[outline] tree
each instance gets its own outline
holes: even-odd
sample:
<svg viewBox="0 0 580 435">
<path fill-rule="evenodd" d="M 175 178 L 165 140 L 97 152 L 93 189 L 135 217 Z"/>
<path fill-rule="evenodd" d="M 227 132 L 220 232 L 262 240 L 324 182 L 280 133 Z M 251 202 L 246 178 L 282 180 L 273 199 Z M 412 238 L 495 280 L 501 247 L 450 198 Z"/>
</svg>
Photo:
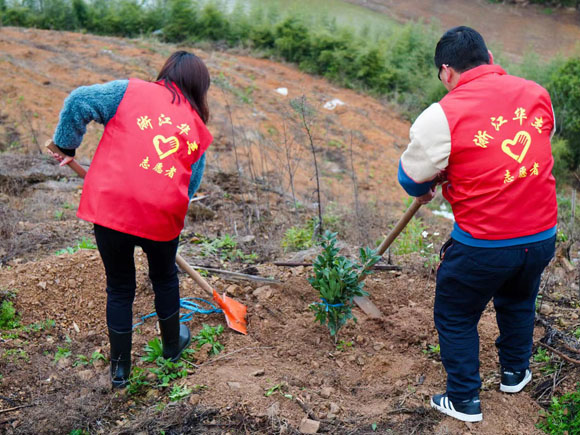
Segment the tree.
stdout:
<svg viewBox="0 0 580 435">
<path fill-rule="evenodd" d="M 548 86 L 556 115 L 558 132 L 562 139 L 566 141 L 565 145 L 561 145 L 555 159 L 560 159 L 571 176 L 571 180 L 576 188 L 580 188 L 580 58 L 572 58 L 567 61 L 552 75 L 552 79 Z"/>
</svg>

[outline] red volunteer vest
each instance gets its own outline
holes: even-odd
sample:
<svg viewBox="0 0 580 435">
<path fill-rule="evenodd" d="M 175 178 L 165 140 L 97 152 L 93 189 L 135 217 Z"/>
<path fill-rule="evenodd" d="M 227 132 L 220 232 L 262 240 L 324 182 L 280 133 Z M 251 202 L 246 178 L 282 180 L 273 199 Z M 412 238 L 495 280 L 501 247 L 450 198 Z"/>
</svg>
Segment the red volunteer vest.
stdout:
<svg viewBox="0 0 580 435">
<path fill-rule="evenodd" d="M 557 207 L 555 187 L 555 180 L 551 173 L 553 162 L 551 151 L 550 136 L 554 123 L 550 97 L 545 89 L 533 82 L 509 75 L 498 65 L 483 65 L 462 73 L 457 87 L 447 94 L 440 102 L 449 124 L 451 136 L 451 151 L 447 171 L 447 181 L 443 186 L 443 195 L 451 204 L 456 221 L 460 228 L 478 239 L 498 240 L 532 235 L 553 228 L 557 222 Z"/>
<path fill-rule="evenodd" d="M 199 159 L 214 139 L 203 122 L 179 91 L 181 102 L 172 104 L 172 93 L 161 83 L 153 83 L 130 78 L 127 89 L 114 117 L 108 122 L 86 177 L 77 216 L 83 219 L 105 227 L 140 237 L 158 241 L 167 241 L 176 238 L 182 230 L 189 200 L 188 189 L 191 173 L 191 165 Z"/>
</svg>

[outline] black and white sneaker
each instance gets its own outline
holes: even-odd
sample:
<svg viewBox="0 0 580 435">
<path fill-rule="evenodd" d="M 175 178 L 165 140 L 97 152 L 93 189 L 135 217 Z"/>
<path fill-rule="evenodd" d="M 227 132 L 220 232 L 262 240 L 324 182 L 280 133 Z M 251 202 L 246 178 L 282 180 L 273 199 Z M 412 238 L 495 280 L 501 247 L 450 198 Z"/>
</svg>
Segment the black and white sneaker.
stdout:
<svg viewBox="0 0 580 435">
<path fill-rule="evenodd" d="M 467 422 L 478 422 L 482 420 L 482 415 L 479 397 L 474 397 L 474 398 L 462 401 L 457 401 L 453 402 L 448 398 L 446 393 L 444 394 L 436 395 L 431 398 L 431 406 L 441 412 L 459 420 Z"/>
<path fill-rule="evenodd" d="M 512 371 L 507 369 L 501 368 L 501 376 L 500 391 L 508 393 L 518 393 L 530 382 L 532 378 L 532 372 L 528 369 L 520 371 Z"/>
</svg>

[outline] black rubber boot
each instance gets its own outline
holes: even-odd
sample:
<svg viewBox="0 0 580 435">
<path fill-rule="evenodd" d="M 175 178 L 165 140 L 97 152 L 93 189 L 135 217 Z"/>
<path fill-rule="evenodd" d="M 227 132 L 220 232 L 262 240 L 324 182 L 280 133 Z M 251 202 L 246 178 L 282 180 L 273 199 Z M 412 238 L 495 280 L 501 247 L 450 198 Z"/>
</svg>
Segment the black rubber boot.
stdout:
<svg viewBox="0 0 580 435">
<path fill-rule="evenodd" d="M 131 369 L 131 358 L 132 336 L 132 332 L 120 333 L 109 328 L 109 336 L 111 352 L 110 369 L 113 388 L 122 388 L 127 386 Z"/>
<path fill-rule="evenodd" d="M 191 335 L 189 330 L 186 325 L 179 323 L 179 311 L 166 319 L 159 319 L 159 323 L 163 346 L 163 358 L 168 359 L 173 362 L 176 362 L 180 357 L 182 353 L 189 345 L 191 341 Z"/>
</svg>

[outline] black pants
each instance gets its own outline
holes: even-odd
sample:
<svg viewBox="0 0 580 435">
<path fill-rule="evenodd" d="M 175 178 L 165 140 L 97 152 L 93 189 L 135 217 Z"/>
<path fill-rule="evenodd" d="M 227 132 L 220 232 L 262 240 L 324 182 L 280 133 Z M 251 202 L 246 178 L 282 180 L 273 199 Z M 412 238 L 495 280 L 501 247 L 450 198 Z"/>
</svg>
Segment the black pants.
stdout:
<svg viewBox="0 0 580 435">
<path fill-rule="evenodd" d="M 155 306 L 158 317 L 164 319 L 169 317 L 179 310 L 179 283 L 175 261 L 179 238 L 170 241 L 160 242 L 138 237 L 110 229 L 96 224 L 94 230 L 97 245 L 105 267 L 107 284 L 107 307 L 106 311 L 108 327 L 118 332 L 128 332 L 132 330 L 132 308 L 136 286 L 136 275 L 134 259 L 134 246 L 140 246 L 147 255 L 149 266 L 149 276 L 152 282 L 155 295 Z"/>
<path fill-rule="evenodd" d="M 477 327 L 481 315 L 489 301 L 493 299 L 500 334 L 496 341 L 501 367 L 515 371 L 525 370 L 529 365 L 529 359 L 532 352 L 535 306 L 542 272 L 554 255 L 555 237 L 544 241 L 503 248 L 480 248 L 468 246 L 453 240 L 446 252 L 438 270 L 434 314 L 435 324 L 439 334 L 441 358 L 447 373 L 447 392 L 450 399 L 460 401 L 478 396 L 481 383 L 479 372 L 479 337 Z"/>
</svg>

